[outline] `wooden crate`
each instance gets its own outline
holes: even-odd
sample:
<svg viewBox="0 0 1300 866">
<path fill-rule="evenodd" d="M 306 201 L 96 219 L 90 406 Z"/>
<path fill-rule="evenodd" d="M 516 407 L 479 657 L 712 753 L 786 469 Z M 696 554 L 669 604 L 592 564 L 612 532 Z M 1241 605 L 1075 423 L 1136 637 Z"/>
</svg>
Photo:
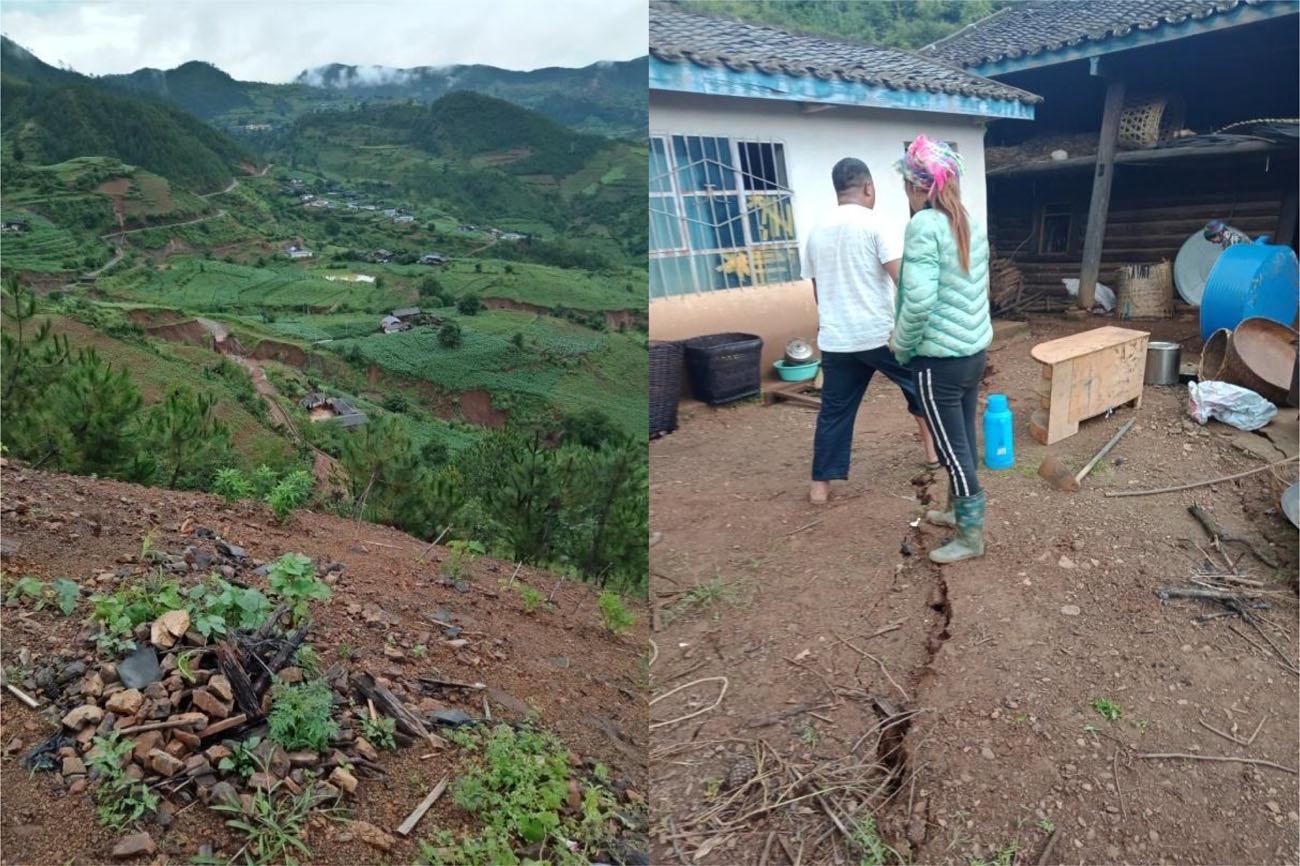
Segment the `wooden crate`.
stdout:
<svg viewBox="0 0 1300 866">
<path fill-rule="evenodd" d="M 1043 364 L 1043 377 L 1039 385 L 1040 407 L 1034 412 L 1030 422 L 1031 433 L 1039 443 L 1051 444 L 1077 433 L 1080 422 L 1128 402 L 1139 408 L 1141 402 L 1149 332 L 1108 326 L 1038 344 L 1031 351 L 1031 357 Z"/>
</svg>

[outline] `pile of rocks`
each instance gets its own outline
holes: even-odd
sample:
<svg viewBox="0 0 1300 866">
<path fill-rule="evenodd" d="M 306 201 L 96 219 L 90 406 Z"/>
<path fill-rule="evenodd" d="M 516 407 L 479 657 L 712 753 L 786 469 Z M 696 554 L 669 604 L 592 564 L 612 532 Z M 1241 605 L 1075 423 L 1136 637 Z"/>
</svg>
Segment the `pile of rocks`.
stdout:
<svg viewBox="0 0 1300 866">
<path fill-rule="evenodd" d="M 236 798 L 250 808 L 253 791 L 279 786 L 297 796 L 310 788 L 322 802 L 355 792 L 359 776 L 383 774 L 375 747 L 356 732 L 344 700 L 351 689 L 346 672 L 340 665 L 324 674 L 336 694 L 335 713 L 340 729 L 327 752 L 289 751 L 267 738 L 266 715 L 271 711 L 271 681 L 289 684 L 303 681 L 303 670 L 285 664 L 306 635 L 306 628 L 276 637 L 271 631 L 287 609 L 278 609 L 257 632 L 238 632 L 212 646 L 190 629 L 189 614 L 182 610 L 167 612 L 146 626 L 149 639 L 119 663 L 73 660 L 56 673 L 47 667 L 35 676 L 40 692 L 59 706 L 61 730 L 23 758 L 26 767 L 56 771 L 71 794 L 88 788 L 88 765 L 100 750 L 94 739 L 116 733 L 133 745 L 125 774 L 148 784 L 166 798 L 158 813 L 158 822 L 166 827 L 175 809 L 198 798 L 206 804 Z M 252 744 L 261 769 L 248 775 L 249 765 L 222 764 L 242 744 Z"/>
</svg>

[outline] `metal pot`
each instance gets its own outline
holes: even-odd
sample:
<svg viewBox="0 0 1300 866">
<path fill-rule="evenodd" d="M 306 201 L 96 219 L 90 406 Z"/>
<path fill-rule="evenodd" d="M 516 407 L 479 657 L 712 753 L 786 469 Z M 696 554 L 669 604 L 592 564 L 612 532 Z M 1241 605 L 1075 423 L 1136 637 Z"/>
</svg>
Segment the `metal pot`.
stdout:
<svg viewBox="0 0 1300 866">
<path fill-rule="evenodd" d="M 800 338 L 794 338 L 787 343 L 785 349 L 785 360 L 788 365 L 797 366 L 811 363 L 814 359 L 815 351 L 812 345 Z"/>
<path fill-rule="evenodd" d="M 1181 358 L 1181 345 L 1173 342 L 1155 341 L 1148 344 L 1144 383 L 1150 385 L 1173 385 L 1178 383 Z"/>
</svg>

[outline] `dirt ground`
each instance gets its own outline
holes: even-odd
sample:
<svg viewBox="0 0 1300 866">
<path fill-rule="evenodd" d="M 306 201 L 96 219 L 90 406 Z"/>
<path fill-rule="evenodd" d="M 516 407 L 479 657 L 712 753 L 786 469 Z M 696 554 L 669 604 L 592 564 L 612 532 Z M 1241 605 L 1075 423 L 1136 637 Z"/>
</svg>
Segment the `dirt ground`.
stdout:
<svg viewBox="0 0 1300 866">
<path fill-rule="evenodd" d="M 309 639 L 327 665 L 351 651 L 350 670 L 365 670 L 396 683 L 413 682 L 420 675 L 487 685 L 492 718 L 518 721 L 530 710 L 578 756 L 605 762 L 615 779 L 646 792 L 645 615 L 631 633 L 615 638 L 603 627 L 591 588 L 525 567 L 516 579 L 554 597 L 555 611 L 525 615 L 517 594 L 501 591 L 514 567 L 482 557 L 465 566 L 472 577 L 460 590 L 438 584 L 438 571 L 447 549 L 435 546 L 421 562 L 427 545 L 394 529 L 301 511 L 282 529 L 263 506 L 247 503 L 229 507 L 213 497 L 8 467 L 2 473 L 4 571 L 45 580 L 68 577 L 89 586 L 103 572 L 135 573 L 143 539 L 149 535 L 154 549 L 177 553 L 198 542 L 187 525 L 208 527 L 230 542 L 244 546 L 253 562 L 268 561 L 292 550 L 321 563 L 344 564 L 331 600 L 314 604 L 315 625 Z M 4 693 L 0 705 L 0 743 L 6 744 L 0 766 L 0 860 L 6 864 L 107 863 L 116 837 L 97 823 L 90 792 L 70 796 L 52 773 L 28 774 L 17 762 L 25 751 L 47 738 L 58 724 Z M 349 819 L 364 820 L 391 833 L 436 782 L 456 768 L 459 749 L 434 752 L 418 745 L 380 755 L 387 777 L 362 780 L 356 795 L 345 802 Z M 15 666 L 23 647 L 31 653 L 33 668 L 54 659 L 83 656 L 85 595 L 73 617 L 8 605 L 0 609 L 3 666 Z M 409 837 L 384 854 L 360 842 L 347 823 L 318 822 L 307 835 L 315 863 L 414 862 L 418 840 L 440 827 L 461 828 L 469 817 L 444 796 Z M 160 848 L 159 862 L 186 863 L 205 842 L 230 858 L 240 846 L 213 813 L 201 805 L 181 808 L 168 830 L 146 825 Z M 447 644 L 430 617 L 441 609 L 448 611 L 471 644 L 458 650 Z M 483 694 L 444 690 L 435 697 L 446 705 L 483 717 Z M 405 659 L 391 660 L 383 651 L 389 641 L 404 651 Z M 410 649 L 425 644 L 428 655 L 417 660 Z"/>
<path fill-rule="evenodd" d="M 1130 417 L 1137 425 L 1075 494 L 1053 491 L 1035 473 L 1045 451 L 1025 427 L 1040 369 L 1028 354 L 1033 344 L 1104 323 L 1037 317 L 1031 335 L 993 345 L 984 392 L 1008 393 L 1016 416 L 1016 468 L 980 474 L 989 494 L 987 556 L 939 569 L 924 556 L 944 538 L 940 528 L 909 526 L 923 510 L 917 496 L 943 496 L 944 478 L 925 485 L 919 444 L 899 391 L 886 381 L 873 382 L 858 418 L 850 481 L 836 484 L 828 506 L 806 501 L 815 411 L 788 404 L 684 408 L 681 429 L 651 444 L 652 601 L 657 605 L 652 659 L 652 833 L 655 862 L 737 864 L 896 862 L 868 851 L 879 840 L 915 863 L 1297 863 L 1297 683 L 1296 532 L 1276 507 L 1284 479 L 1295 480 L 1295 466 L 1212 487 L 1148 497 L 1104 498 L 1104 492 L 1175 485 L 1244 471 L 1296 453 L 1296 410 L 1284 410 L 1271 429 L 1283 445 L 1212 422 L 1202 429 L 1186 418 L 1186 387 L 1146 388 L 1142 406 L 1092 420 L 1054 450 L 1078 468 Z M 1209 540 L 1186 509 L 1199 502 L 1226 530 L 1264 543 L 1276 570 L 1245 554 L 1238 566 L 1270 592 L 1254 626 L 1234 616 L 1197 620 L 1224 610 L 1213 602 L 1157 599 L 1158 586 L 1187 586 Z M 1148 324 L 1154 339 L 1185 339 L 1197 331 L 1193 319 Z M 1267 760 L 1282 769 L 1259 764 L 1141 757 L 1162 752 Z M 1120 710 L 1111 720 L 1092 706 L 1100 698 Z M 1184 361 L 1197 359 L 1200 340 L 1185 342 Z M 877 809 L 878 836 L 859 816 Z"/>
</svg>

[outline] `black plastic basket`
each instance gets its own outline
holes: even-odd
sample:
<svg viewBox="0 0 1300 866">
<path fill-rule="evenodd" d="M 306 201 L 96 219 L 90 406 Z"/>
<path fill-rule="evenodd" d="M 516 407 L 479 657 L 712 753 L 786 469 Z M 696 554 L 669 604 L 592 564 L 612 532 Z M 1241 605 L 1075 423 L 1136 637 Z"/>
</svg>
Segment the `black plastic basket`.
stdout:
<svg viewBox="0 0 1300 866">
<path fill-rule="evenodd" d="M 649 433 L 652 439 L 671 432 L 678 427 L 678 405 L 681 392 L 683 349 L 682 343 L 670 341 L 651 341 L 649 345 Z"/>
<path fill-rule="evenodd" d="M 760 393 L 762 339 L 756 335 L 740 333 L 722 333 L 692 338 L 684 341 L 686 366 L 695 397 L 713 405 L 730 402 Z"/>
</svg>

